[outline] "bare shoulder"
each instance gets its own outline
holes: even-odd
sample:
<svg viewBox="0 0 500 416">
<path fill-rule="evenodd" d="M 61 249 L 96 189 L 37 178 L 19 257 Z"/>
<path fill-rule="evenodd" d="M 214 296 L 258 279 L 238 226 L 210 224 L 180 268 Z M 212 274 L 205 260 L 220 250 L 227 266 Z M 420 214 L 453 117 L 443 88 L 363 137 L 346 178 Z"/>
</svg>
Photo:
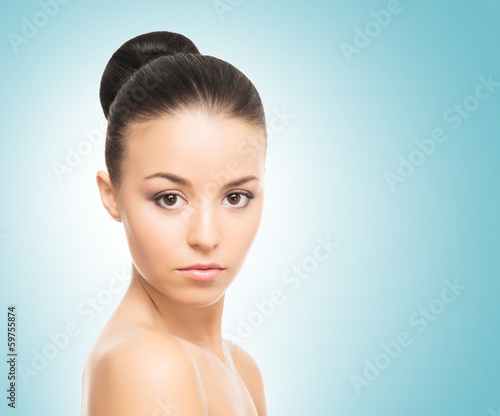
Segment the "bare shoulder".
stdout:
<svg viewBox="0 0 500 416">
<path fill-rule="evenodd" d="M 267 416 L 267 410 L 264 385 L 262 373 L 256 361 L 249 353 L 239 346 L 231 341 L 227 340 L 224 340 L 229 348 L 234 363 L 241 377 L 245 383 L 256 405 L 259 416 Z"/>
<path fill-rule="evenodd" d="M 192 357 L 181 344 L 172 337 L 153 330 L 141 329 L 113 341 L 112 345 L 107 345 L 91 355 L 86 362 L 83 379 L 82 416 L 103 416 L 108 415 L 135 416 L 161 414 L 200 416 L 208 415 L 207 404 L 196 365 Z"/>
</svg>

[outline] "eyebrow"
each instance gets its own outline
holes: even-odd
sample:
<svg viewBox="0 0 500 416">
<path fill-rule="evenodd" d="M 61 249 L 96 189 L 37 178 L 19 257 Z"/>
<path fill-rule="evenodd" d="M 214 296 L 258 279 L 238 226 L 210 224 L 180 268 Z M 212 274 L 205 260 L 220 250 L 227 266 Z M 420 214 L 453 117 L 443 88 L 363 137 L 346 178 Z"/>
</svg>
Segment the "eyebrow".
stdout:
<svg viewBox="0 0 500 416">
<path fill-rule="evenodd" d="M 172 173 L 164 172 L 159 172 L 152 174 L 145 177 L 144 180 L 155 178 L 163 178 L 184 186 L 192 187 L 192 183 L 188 180 Z M 259 178 L 253 175 L 249 175 L 227 183 L 222 188 L 227 188 L 239 186 L 253 180 L 259 180 Z"/>
</svg>

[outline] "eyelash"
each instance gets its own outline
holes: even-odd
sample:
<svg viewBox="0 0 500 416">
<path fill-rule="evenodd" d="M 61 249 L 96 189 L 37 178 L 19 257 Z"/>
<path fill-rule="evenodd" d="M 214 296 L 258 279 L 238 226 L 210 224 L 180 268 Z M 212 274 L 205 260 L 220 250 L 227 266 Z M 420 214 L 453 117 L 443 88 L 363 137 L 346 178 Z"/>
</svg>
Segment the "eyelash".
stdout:
<svg viewBox="0 0 500 416">
<path fill-rule="evenodd" d="M 161 208 L 165 209 L 166 210 L 173 210 L 176 208 L 170 209 L 172 208 L 166 208 L 160 204 L 160 202 L 165 196 L 170 195 L 175 195 L 180 198 L 184 199 L 181 195 L 175 192 L 169 191 L 165 192 L 158 195 L 153 198 L 154 202 Z M 224 199 L 231 195 L 241 195 L 245 196 L 248 200 L 246 204 L 245 205 L 240 207 L 236 207 L 235 209 L 241 209 L 246 207 L 249 203 L 252 198 L 254 198 L 254 195 L 249 192 L 245 191 L 234 191 L 225 195 L 223 199 Z"/>
</svg>

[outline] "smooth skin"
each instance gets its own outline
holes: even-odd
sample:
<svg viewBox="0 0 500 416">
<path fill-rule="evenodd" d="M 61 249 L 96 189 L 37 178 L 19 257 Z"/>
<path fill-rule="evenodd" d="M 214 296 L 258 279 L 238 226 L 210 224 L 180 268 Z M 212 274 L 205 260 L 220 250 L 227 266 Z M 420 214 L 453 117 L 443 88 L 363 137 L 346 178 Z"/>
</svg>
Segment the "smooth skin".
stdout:
<svg viewBox="0 0 500 416">
<path fill-rule="evenodd" d="M 265 149 L 254 144 L 263 142 L 264 136 L 262 129 L 240 119 L 209 116 L 198 110 L 189 110 L 177 115 L 132 124 L 126 136 L 126 150 L 122 165 L 122 181 L 119 189 L 114 188 L 107 173 L 101 170 L 97 174 L 96 179 L 103 205 L 113 219 L 123 224 L 132 258 L 131 283 L 118 307 L 102 331 L 85 363 L 82 384 L 82 416 L 158 416 L 171 415 L 194 416 L 267 416 L 266 402 L 262 374 L 255 360 L 239 346 L 221 337 L 221 324 L 225 293 L 239 272 L 255 237 L 260 223 L 264 198 Z M 198 263 L 218 262 L 226 270 L 214 281 L 197 281 L 183 275 L 177 270 Z M 173 176 L 145 178 L 159 172 L 185 179 L 182 183 Z M 241 179 L 241 184 L 225 185 Z"/>
</svg>

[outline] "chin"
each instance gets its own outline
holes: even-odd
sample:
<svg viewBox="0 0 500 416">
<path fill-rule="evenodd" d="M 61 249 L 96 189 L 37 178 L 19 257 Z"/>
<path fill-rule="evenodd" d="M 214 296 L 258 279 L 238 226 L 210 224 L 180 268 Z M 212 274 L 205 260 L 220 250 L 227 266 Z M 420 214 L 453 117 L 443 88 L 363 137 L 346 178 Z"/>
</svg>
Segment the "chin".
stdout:
<svg viewBox="0 0 500 416">
<path fill-rule="evenodd" d="M 157 292 L 170 301 L 176 304 L 191 307 L 204 307 L 212 305 L 221 299 L 224 295 L 227 289 L 227 285 L 215 285 L 216 282 L 192 282 L 194 283 L 187 286 L 183 285 L 168 286 L 156 285 L 151 285 Z"/>
<path fill-rule="evenodd" d="M 226 292 L 211 293 L 207 293 L 206 289 L 200 289 L 198 293 L 194 293 L 190 291 L 190 296 L 183 296 L 182 298 L 178 298 L 173 301 L 183 306 L 196 308 L 208 307 L 218 302 L 223 296 Z"/>
</svg>

